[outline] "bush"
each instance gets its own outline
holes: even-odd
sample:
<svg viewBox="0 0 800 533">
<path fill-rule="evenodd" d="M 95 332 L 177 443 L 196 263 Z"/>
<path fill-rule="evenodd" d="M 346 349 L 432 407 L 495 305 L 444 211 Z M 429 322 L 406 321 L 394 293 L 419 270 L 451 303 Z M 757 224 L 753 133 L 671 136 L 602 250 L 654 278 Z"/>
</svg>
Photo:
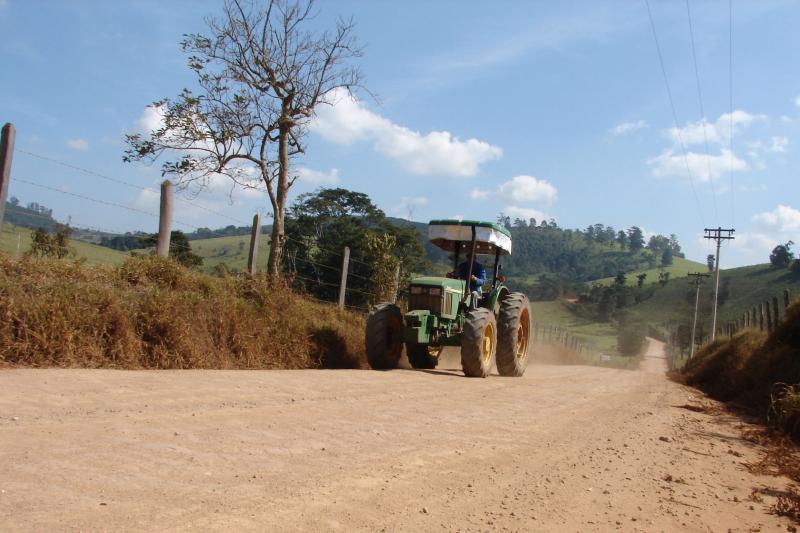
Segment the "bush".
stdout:
<svg viewBox="0 0 800 533">
<path fill-rule="evenodd" d="M 618 350 L 622 356 L 633 357 L 640 355 L 645 344 L 644 327 L 633 325 L 622 327 L 618 335 Z"/>
</svg>

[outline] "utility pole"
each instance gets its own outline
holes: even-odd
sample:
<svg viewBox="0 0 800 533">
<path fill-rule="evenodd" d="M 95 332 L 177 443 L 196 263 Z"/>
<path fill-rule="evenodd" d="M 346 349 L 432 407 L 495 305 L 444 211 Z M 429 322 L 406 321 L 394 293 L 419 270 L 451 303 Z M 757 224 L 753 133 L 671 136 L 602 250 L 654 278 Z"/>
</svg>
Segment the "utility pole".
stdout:
<svg viewBox="0 0 800 533">
<path fill-rule="evenodd" d="M 700 286 L 702 282 L 702 278 L 711 276 L 707 273 L 688 273 L 688 276 L 692 278 L 691 284 L 695 286 L 696 292 L 696 297 L 694 311 L 694 315 L 691 339 L 691 346 L 689 359 L 693 358 L 695 350 L 695 337 L 699 303 L 699 296 Z"/>
<path fill-rule="evenodd" d="M 716 334 L 717 315 L 718 307 L 718 298 L 720 271 L 720 245 L 723 240 L 731 240 L 735 238 L 731 235 L 736 231 L 733 229 L 724 229 L 720 227 L 716 228 L 704 228 L 704 239 L 711 239 L 716 241 L 716 248 L 715 273 L 716 279 L 715 283 L 714 302 L 712 326 L 711 332 L 712 336 L 711 340 L 714 341 Z"/>
</svg>

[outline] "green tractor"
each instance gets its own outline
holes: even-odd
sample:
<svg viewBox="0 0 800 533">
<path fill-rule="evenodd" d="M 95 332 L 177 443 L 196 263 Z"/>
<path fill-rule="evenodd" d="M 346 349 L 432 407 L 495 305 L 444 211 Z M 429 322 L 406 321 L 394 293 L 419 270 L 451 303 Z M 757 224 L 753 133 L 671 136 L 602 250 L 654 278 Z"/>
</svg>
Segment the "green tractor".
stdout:
<svg viewBox="0 0 800 533">
<path fill-rule="evenodd" d="M 381 303 L 370 313 L 366 328 L 366 351 L 371 368 L 384 370 L 397 368 L 404 343 L 409 363 L 416 369 L 435 369 L 444 346 L 458 346 L 461 350 L 461 363 L 464 374 L 469 377 L 488 377 L 496 358 L 496 366 L 500 376 L 522 376 L 528 363 L 531 328 L 531 316 L 528 298 L 524 293 L 509 292 L 500 273 L 500 257 L 511 253 L 511 237 L 509 231 L 495 223 L 474 221 L 434 220 L 429 223 L 429 239 L 435 246 L 453 254 L 454 270 L 448 277 L 420 277 L 412 280 L 409 287 L 408 312 L 403 315 L 399 307 L 391 303 Z M 479 255 L 491 257 L 495 266 L 481 287 L 476 271 L 485 276 L 485 270 L 475 264 Z"/>
</svg>

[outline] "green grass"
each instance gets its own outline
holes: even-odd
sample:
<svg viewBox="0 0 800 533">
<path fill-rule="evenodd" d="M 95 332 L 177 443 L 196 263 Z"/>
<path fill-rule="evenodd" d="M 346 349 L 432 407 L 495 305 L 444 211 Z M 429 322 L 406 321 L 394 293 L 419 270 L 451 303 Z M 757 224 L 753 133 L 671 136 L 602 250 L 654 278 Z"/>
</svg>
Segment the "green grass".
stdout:
<svg viewBox="0 0 800 533">
<path fill-rule="evenodd" d="M 659 267 L 626 273 L 626 284 L 629 286 L 636 286 L 638 282 L 637 275 L 644 273 L 648 275 L 645 281 L 646 284 L 658 282 L 659 278 L 659 274 L 663 271 L 668 272 L 671 280 L 678 278 L 685 278 L 688 272 L 707 272 L 707 267 L 705 264 L 677 257 L 675 257 L 672 265 L 665 267 Z M 614 277 L 609 277 L 596 280 L 589 283 L 595 283 L 606 286 L 614 283 Z"/>
<path fill-rule="evenodd" d="M 89 264 L 95 265 L 100 264 L 121 265 L 130 254 L 108 248 L 75 240 L 70 240 L 70 247 L 75 254 L 75 258 L 84 260 Z M 26 253 L 30 248 L 32 231 L 25 228 L 5 224 L 0 233 L 0 251 L 14 257 Z"/>
<path fill-rule="evenodd" d="M 227 266 L 229 270 L 240 271 L 246 271 L 249 252 L 250 235 L 241 235 L 239 236 L 228 236 L 194 240 L 190 241 L 192 252 L 203 258 L 203 265 L 198 269 L 209 274 L 217 266 L 223 263 Z M 259 240 L 257 263 L 257 268 L 260 272 L 266 270 L 269 247 L 269 235 L 261 234 Z M 146 253 L 146 250 L 136 250 L 137 253 Z"/>
<path fill-rule="evenodd" d="M 203 263 L 201 270 L 208 272 L 221 263 L 225 263 L 229 269 L 242 271 L 246 270 L 249 251 L 250 236 L 245 234 L 240 236 L 231 236 L 189 241 L 193 252 L 203 258 Z M 267 259 L 269 251 L 269 235 L 261 234 L 259 240 L 257 266 L 259 271 L 266 271 Z"/>
<path fill-rule="evenodd" d="M 601 353 L 620 358 L 617 348 L 617 330 L 611 324 L 592 322 L 577 316 L 570 311 L 568 307 L 569 303 L 562 301 L 536 301 L 531 303 L 533 321 L 541 326 L 556 326 L 566 330 L 580 338 L 587 351 L 584 355 L 588 357 L 595 357 Z"/>
<path fill-rule="evenodd" d="M 727 299 L 719 307 L 718 325 L 740 318 L 745 311 L 768 299 L 779 297 L 779 307 L 783 308 L 782 294 L 784 289 L 789 289 L 793 299 L 800 293 L 800 277 L 793 276 L 786 268 L 775 268 L 768 264 L 750 266 L 723 270 L 720 274 L 721 294 L 725 279 L 729 280 Z M 658 288 L 652 298 L 626 309 L 632 318 L 655 324 L 666 321 L 691 324 L 694 304 L 694 291 L 686 279 L 671 279 L 666 286 Z M 710 326 L 714 280 L 713 276 L 706 279 L 701 287 L 699 323 L 708 331 Z"/>
</svg>

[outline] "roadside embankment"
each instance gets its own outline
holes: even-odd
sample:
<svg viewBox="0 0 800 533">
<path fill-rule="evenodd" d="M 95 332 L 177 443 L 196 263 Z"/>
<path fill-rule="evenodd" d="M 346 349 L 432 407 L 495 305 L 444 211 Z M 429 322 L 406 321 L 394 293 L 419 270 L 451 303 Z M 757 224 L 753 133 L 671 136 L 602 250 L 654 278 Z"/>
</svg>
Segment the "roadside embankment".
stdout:
<svg viewBox="0 0 800 533">
<path fill-rule="evenodd" d="M 92 266 L 73 261 L 26 258 L 19 261 L 0 254 L 0 365 L 42 367 L 183 368 L 360 368 L 366 366 L 363 346 L 364 316 L 310 300 L 283 286 L 270 285 L 264 277 L 215 277 L 188 270 L 171 260 L 150 256 L 133 256 L 119 266 Z"/>
<path fill-rule="evenodd" d="M 700 388 L 716 399 L 732 403 L 752 410 L 764 419 L 783 429 L 796 439 L 800 439 L 800 384 L 800 300 L 787 308 L 786 319 L 770 334 L 751 329 L 745 330 L 729 338 L 720 338 L 702 348 L 696 356 L 687 363 L 680 376 L 687 384 Z"/>
</svg>

